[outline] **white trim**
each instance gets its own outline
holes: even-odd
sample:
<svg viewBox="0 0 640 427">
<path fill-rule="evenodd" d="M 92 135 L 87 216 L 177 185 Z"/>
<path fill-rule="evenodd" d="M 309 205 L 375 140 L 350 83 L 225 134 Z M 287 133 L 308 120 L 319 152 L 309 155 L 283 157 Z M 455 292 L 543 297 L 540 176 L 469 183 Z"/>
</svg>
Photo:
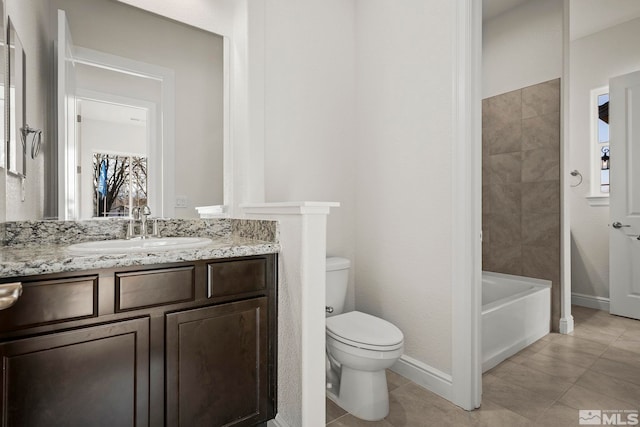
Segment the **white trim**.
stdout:
<svg viewBox="0 0 640 427">
<path fill-rule="evenodd" d="M 610 306 L 610 299 L 608 298 L 589 295 L 577 293 L 572 293 L 571 298 L 572 304 L 575 305 L 601 310 L 609 312 Z"/>
<path fill-rule="evenodd" d="M 570 295 L 571 291 L 571 257 L 570 196 L 571 192 L 569 175 L 566 173 L 570 170 L 570 129 L 568 122 L 570 115 L 570 59 L 569 55 L 570 47 L 569 33 L 570 25 L 570 0 L 563 0 L 563 64 L 560 99 L 561 105 L 561 117 L 560 124 L 561 128 L 560 153 L 560 189 L 561 195 L 560 234 L 560 309 L 559 332 L 566 334 L 573 331 L 573 320 L 571 313 Z"/>
<path fill-rule="evenodd" d="M 287 202 L 267 203 L 245 204 L 239 206 L 244 214 L 269 214 L 286 215 L 317 214 L 328 215 L 330 212 L 330 208 L 340 206 L 340 202 L 320 202 L 305 201 L 301 202 Z"/>
<path fill-rule="evenodd" d="M 82 47 L 74 46 L 74 62 L 145 78 L 156 80 L 160 82 L 162 103 L 156 110 L 158 126 L 153 129 L 159 137 L 158 142 L 148 154 L 151 160 L 157 159 L 160 164 L 159 173 L 162 178 L 158 180 L 152 178 L 153 182 L 160 182 L 154 191 L 150 192 L 150 199 L 157 201 L 156 205 L 162 208 L 155 211 L 154 215 L 165 217 L 173 217 L 175 213 L 174 207 L 175 188 L 175 72 L 171 69 Z M 72 190 L 66 186 L 71 184 L 72 180 L 66 179 L 66 185 L 60 189 L 64 194 Z M 156 153 L 156 147 L 160 147 L 160 153 Z M 79 212 L 75 212 L 75 220 Z"/>
<path fill-rule="evenodd" d="M 281 414 L 277 414 L 275 418 L 267 422 L 267 427 L 290 427 L 288 423 L 285 421 L 283 419 L 280 415 Z"/>
<path fill-rule="evenodd" d="M 597 195 L 595 196 L 587 196 L 586 198 L 588 202 L 591 207 L 608 206 L 610 205 L 610 196 L 608 195 Z"/>
<path fill-rule="evenodd" d="M 452 400 L 453 390 L 452 376 L 406 355 L 402 355 L 398 361 L 392 366 L 391 370 L 401 375 L 419 385 L 448 400 Z"/>
<path fill-rule="evenodd" d="M 480 406 L 481 396 L 481 261 L 481 62 L 482 17 L 481 2 L 471 0 L 455 1 L 455 22 L 453 40 L 454 73 L 453 78 L 453 107 L 454 127 L 451 176 L 453 187 L 452 210 L 454 217 L 452 225 L 452 259 L 454 263 L 452 270 L 452 339 L 451 343 L 452 371 L 450 387 L 444 387 L 442 374 L 434 376 L 441 380 L 436 392 L 466 410 L 471 410 Z"/>
</svg>

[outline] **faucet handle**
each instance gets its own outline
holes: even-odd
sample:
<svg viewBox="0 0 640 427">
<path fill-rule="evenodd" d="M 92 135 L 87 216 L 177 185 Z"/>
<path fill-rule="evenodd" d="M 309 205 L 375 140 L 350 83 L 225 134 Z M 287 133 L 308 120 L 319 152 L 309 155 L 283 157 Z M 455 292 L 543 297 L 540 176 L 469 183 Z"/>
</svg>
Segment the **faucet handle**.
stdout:
<svg viewBox="0 0 640 427">
<path fill-rule="evenodd" d="M 148 205 L 144 205 L 139 208 L 141 212 L 139 213 L 143 216 L 146 217 L 150 215 L 151 215 L 151 211 Z"/>
</svg>

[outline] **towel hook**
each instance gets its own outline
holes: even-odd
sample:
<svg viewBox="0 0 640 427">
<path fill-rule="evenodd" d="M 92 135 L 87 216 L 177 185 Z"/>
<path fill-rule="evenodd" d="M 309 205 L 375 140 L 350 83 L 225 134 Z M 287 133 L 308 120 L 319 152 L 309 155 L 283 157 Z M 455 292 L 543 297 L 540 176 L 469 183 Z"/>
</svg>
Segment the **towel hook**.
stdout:
<svg viewBox="0 0 640 427">
<path fill-rule="evenodd" d="M 570 172 L 570 175 L 576 177 L 574 176 L 579 176 L 580 179 L 578 183 L 574 185 L 571 185 L 571 187 L 576 187 L 582 184 L 583 178 L 581 174 L 578 170 L 574 170 Z"/>
<path fill-rule="evenodd" d="M 31 142 L 31 149 L 30 155 L 32 159 L 36 158 L 40 152 L 42 141 L 42 130 L 40 129 L 31 128 L 27 123 L 20 129 L 21 133 L 24 153 L 26 153 L 28 143 L 27 143 L 29 135 L 32 135 Z"/>
</svg>

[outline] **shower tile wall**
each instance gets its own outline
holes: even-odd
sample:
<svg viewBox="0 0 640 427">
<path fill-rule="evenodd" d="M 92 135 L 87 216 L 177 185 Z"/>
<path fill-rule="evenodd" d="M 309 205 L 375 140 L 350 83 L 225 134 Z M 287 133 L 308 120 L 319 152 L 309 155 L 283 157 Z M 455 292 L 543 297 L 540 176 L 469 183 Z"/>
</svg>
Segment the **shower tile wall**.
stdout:
<svg viewBox="0 0 640 427">
<path fill-rule="evenodd" d="M 560 199 L 559 165 L 560 151 L 560 80 L 556 79 L 489 98 L 483 100 L 483 136 L 482 140 L 483 156 L 483 270 L 552 280 L 552 327 L 557 330 L 560 317 Z"/>
</svg>

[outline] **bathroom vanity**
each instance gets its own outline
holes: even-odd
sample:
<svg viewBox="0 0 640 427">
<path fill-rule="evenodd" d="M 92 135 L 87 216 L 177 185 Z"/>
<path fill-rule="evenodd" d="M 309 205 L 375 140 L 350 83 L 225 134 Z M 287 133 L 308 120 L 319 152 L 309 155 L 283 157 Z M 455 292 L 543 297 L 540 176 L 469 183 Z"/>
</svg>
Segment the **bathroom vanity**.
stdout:
<svg viewBox="0 0 640 427">
<path fill-rule="evenodd" d="M 146 258 L 155 259 L 149 254 L 108 257 L 78 257 L 40 268 L 60 270 L 54 273 L 11 276 L 6 274 L 12 263 L 2 262 L 0 284 L 20 282 L 24 292 L 14 305 L 0 312 L 0 354 L 3 364 L 0 410 L 2 425 L 39 426 L 125 426 L 129 425 L 144 426 L 245 426 L 262 425 L 275 416 L 276 406 L 277 314 L 277 255 L 271 245 L 253 246 L 246 244 L 239 250 L 239 246 L 198 251 L 194 261 L 169 262 L 173 254 L 162 254 L 167 262 L 148 264 Z M 110 267 L 78 269 L 78 265 L 101 265 Z M 232 256 L 237 252 L 255 252 L 247 256 Z M 221 250 L 225 251 L 222 257 L 215 256 Z"/>
</svg>

